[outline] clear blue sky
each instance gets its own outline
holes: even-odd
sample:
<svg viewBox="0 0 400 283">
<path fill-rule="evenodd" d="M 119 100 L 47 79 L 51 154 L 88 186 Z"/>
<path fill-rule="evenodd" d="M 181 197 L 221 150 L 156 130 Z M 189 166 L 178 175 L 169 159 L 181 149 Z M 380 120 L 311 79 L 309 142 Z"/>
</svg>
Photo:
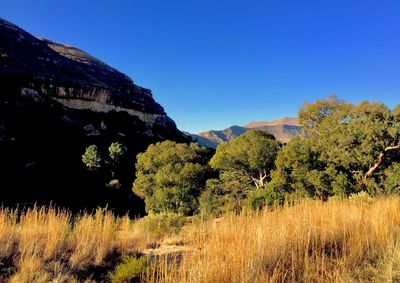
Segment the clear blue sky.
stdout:
<svg viewBox="0 0 400 283">
<path fill-rule="evenodd" d="M 307 100 L 312 101 L 335 93 L 341 98 L 355 103 L 365 99 L 383 101 L 391 107 L 400 102 L 400 1 L 338 0 L 327 1 L 287 0 L 117 0 L 109 1 L 91 0 L 34 0 L 0 0 L 0 16 L 11 21 L 35 35 L 79 47 L 132 77 L 137 84 L 152 89 L 156 100 L 161 103 L 180 129 L 192 132 L 224 128 L 233 124 L 241 125 L 253 120 L 270 120 L 284 116 L 295 116 L 299 107 Z"/>
</svg>

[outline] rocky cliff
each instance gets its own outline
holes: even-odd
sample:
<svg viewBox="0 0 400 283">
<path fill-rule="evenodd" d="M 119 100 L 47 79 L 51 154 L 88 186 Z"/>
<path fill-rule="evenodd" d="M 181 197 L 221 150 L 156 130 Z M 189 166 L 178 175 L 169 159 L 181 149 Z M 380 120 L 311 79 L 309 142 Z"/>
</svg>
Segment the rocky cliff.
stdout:
<svg viewBox="0 0 400 283">
<path fill-rule="evenodd" d="M 83 51 L 77 48 L 37 38 L 8 21 L 0 19 L 0 167 L 5 169 L 0 170 L 0 202 L 10 202 L 53 201 L 75 205 L 79 207 L 88 203 L 88 207 L 109 203 L 109 192 L 104 185 L 109 181 L 109 177 L 105 171 L 96 173 L 86 171 L 81 161 L 81 155 L 89 144 L 97 144 L 106 155 L 108 145 L 114 141 L 119 141 L 128 147 L 126 158 L 122 163 L 119 178 L 125 191 L 122 195 L 127 199 L 117 199 L 118 205 L 133 197 L 129 194 L 134 176 L 135 155 L 146 148 L 151 143 L 167 139 L 183 142 L 189 141 L 189 137 L 178 130 L 173 120 L 169 118 L 162 107 L 154 99 L 150 90 L 137 85 L 127 76 Z"/>
<path fill-rule="evenodd" d="M 53 42 L 49 40 L 36 38 L 28 33 L 7 21 L 0 19 L 0 77 L 9 83 L 14 82 L 19 86 L 34 90 L 53 99 L 70 108 L 85 109 L 101 112 L 107 112 L 111 110 L 127 112 L 138 117 L 149 124 L 171 122 L 164 110 L 153 98 L 150 90 L 135 85 L 131 79 L 122 73 L 93 57 L 85 52 L 74 47 Z"/>
</svg>

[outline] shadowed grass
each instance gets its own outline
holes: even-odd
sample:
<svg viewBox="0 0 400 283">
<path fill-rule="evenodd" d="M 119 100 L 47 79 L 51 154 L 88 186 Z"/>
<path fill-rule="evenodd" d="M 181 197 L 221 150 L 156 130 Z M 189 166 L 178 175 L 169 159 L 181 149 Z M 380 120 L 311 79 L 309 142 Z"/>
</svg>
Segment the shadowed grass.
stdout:
<svg viewBox="0 0 400 283">
<path fill-rule="evenodd" d="M 106 261 L 117 261 L 121 255 L 135 253 L 137 249 L 133 240 L 134 221 L 127 217 L 117 218 L 110 212 L 100 208 L 93 214 L 83 214 L 74 218 L 68 211 L 60 210 L 53 208 L 35 207 L 22 212 L 15 211 L 4 208 L 0 210 L 0 250 L 1 276 L 13 282 L 45 282 L 58 279 L 64 282 L 74 279 L 75 275 L 82 276 L 88 268 L 111 268 Z"/>
</svg>

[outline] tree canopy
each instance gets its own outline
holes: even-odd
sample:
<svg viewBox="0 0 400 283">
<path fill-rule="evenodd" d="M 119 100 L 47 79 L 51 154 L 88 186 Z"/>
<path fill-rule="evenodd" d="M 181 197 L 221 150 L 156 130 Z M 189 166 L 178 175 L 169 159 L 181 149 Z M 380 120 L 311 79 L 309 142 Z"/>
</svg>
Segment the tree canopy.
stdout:
<svg viewBox="0 0 400 283">
<path fill-rule="evenodd" d="M 113 163 L 117 163 L 126 151 L 126 147 L 124 147 L 124 145 L 118 142 L 112 142 L 108 149 L 110 158 Z"/>
<path fill-rule="evenodd" d="M 93 170 L 97 169 L 101 167 L 101 162 L 102 160 L 98 151 L 98 149 L 96 145 L 91 145 L 86 148 L 85 152 L 82 156 L 82 161 L 89 170 Z"/>
<path fill-rule="evenodd" d="M 210 162 L 211 167 L 218 170 L 234 179 L 241 179 L 249 182 L 253 182 L 257 188 L 262 188 L 270 178 L 270 171 L 274 168 L 274 164 L 280 145 L 273 135 L 265 131 L 256 130 L 246 132 L 246 133 L 228 142 L 221 143 L 217 148 L 215 153 Z"/>
<path fill-rule="evenodd" d="M 139 196 L 145 200 L 146 207 L 146 211 L 159 212 L 173 212 L 188 215 L 193 214 L 198 208 L 198 198 L 205 185 L 210 169 L 207 164 L 210 156 L 210 151 L 194 143 L 190 144 L 181 144 L 170 141 L 166 141 L 150 145 L 145 152 L 141 153 L 137 156 L 136 171 L 136 179 L 133 185 L 133 191 Z"/>
<path fill-rule="evenodd" d="M 366 190 L 373 194 L 385 193 L 385 182 L 389 173 L 393 181 L 393 174 L 386 170 L 396 171 L 394 164 L 399 161 L 400 137 L 400 120 L 397 108 L 392 111 L 382 103 L 370 102 L 363 102 L 358 105 L 343 102 L 332 96 L 325 100 L 320 100 L 312 104 L 306 103 L 300 111 L 299 116 L 301 122 L 304 127 L 304 136 L 293 139 L 279 154 L 276 163 L 277 170 L 272 174 L 276 187 L 318 197 L 323 199 L 333 194 L 341 194 L 345 195 L 362 190 Z"/>
</svg>

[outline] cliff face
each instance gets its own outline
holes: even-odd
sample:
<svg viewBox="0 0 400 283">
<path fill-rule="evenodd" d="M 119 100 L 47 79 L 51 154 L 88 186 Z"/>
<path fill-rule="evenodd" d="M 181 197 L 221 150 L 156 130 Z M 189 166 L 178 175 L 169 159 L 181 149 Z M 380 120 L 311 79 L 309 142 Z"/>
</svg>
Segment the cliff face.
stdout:
<svg viewBox="0 0 400 283">
<path fill-rule="evenodd" d="M 0 171 L 0 202 L 43 201 L 52 200 L 78 206 L 104 204 L 110 201 L 109 191 L 104 187 L 110 177 L 105 172 L 88 173 L 82 165 L 81 156 L 88 145 L 96 143 L 105 155 L 110 142 L 119 141 L 128 147 L 126 159 L 122 161 L 121 173 L 118 177 L 122 183 L 124 200 L 117 199 L 118 205 L 134 197 L 129 193 L 134 176 L 135 155 L 142 151 L 151 143 L 168 139 L 183 142 L 189 141 L 189 137 L 178 130 L 173 120 L 168 117 L 162 107 L 154 99 L 150 90 L 137 86 L 129 77 L 79 49 L 47 40 L 35 37 L 7 21 L 0 19 L 0 167 L 5 169 Z"/>
<path fill-rule="evenodd" d="M 47 40 L 37 38 L 5 20 L 0 19 L 0 76 L 17 83 L 19 86 L 29 88 L 55 99 L 66 106 L 79 109 L 89 109 L 95 111 L 126 111 L 150 123 L 155 123 L 164 119 L 168 119 L 164 110 L 153 98 L 150 90 L 135 85 L 129 77 L 79 49 Z"/>
</svg>

